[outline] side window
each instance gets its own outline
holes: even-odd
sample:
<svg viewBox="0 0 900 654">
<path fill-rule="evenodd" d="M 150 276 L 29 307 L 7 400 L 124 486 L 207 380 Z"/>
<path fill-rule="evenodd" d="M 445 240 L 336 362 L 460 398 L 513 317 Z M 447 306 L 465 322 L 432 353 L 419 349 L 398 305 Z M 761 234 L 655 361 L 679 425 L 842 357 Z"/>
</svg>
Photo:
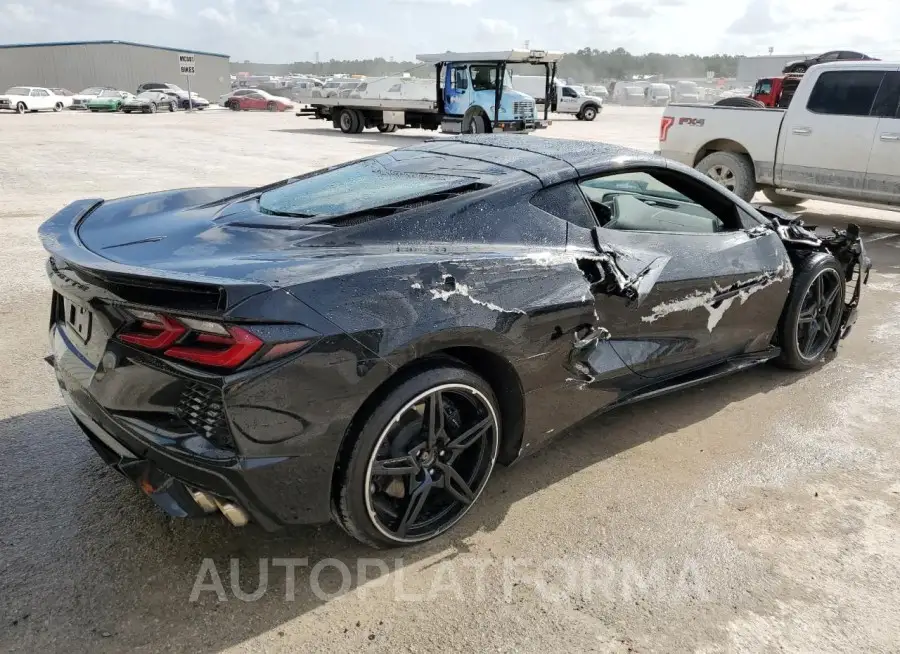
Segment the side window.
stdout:
<svg viewBox="0 0 900 654">
<path fill-rule="evenodd" d="M 871 113 L 874 116 L 890 118 L 900 118 L 900 72 L 888 72 L 879 90 L 874 102 Z"/>
<path fill-rule="evenodd" d="M 468 89 L 468 77 L 466 68 L 461 67 L 459 68 L 454 68 L 452 78 L 452 88 L 459 90 L 464 90 Z"/>
<path fill-rule="evenodd" d="M 811 93 L 807 106 L 808 110 L 815 113 L 851 116 L 869 116 L 877 93 L 885 76 L 884 71 L 829 71 L 820 75 Z"/>
<path fill-rule="evenodd" d="M 573 97 L 571 98 L 577 97 L 577 95 L 575 91 L 569 87 L 564 87 L 562 93 L 563 97 Z"/>
<path fill-rule="evenodd" d="M 391 92 L 392 93 L 401 91 L 401 85 L 402 84 L 398 83 L 390 87 L 387 92 Z"/>
<path fill-rule="evenodd" d="M 841 53 L 837 51 L 833 51 L 824 54 L 819 57 L 819 62 L 824 62 L 837 61 Z"/>
<path fill-rule="evenodd" d="M 761 80 L 758 84 L 755 93 L 760 94 L 770 94 L 772 91 L 772 84 L 771 80 Z"/>
<path fill-rule="evenodd" d="M 624 231 L 690 233 L 707 234 L 739 230 L 745 227 L 736 205 L 724 195 L 700 181 L 677 171 L 659 168 L 606 175 L 582 181 L 579 185 L 602 228 Z"/>
<path fill-rule="evenodd" d="M 544 211 L 556 217 L 583 228 L 590 229 L 597 227 L 597 223 L 582 194 L 574 182 L 566 182 L 540 190 L 531 199 L 531 204 Z"/>
</svg>

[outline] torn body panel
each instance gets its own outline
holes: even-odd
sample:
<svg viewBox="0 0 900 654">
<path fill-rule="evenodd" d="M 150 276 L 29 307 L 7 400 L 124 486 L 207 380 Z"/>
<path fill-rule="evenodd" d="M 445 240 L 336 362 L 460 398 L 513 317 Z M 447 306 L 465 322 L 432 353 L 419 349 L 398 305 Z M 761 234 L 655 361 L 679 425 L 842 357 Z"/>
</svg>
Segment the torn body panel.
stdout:
<svg viewBox="0 0 900 654">
<path fill-rule="evenodd" d="M 844 272 L 845 281 L 850 287 L 841 317 L 840 328 L 831 346 L 832 350 L 836 350 L 840 341 L 848 335 L 857 319 L 862 288 L 867 282 L 872 263 L 865 250 L 858 225 L 850 223 L 845 230 L 833 229 L 829 237 L 817 235 L 815 226 L 807 226 L 798 216 L 768 205 L 753 205 L 757 210 L 772 221 L 772 226 L 789 252 L 798 252 L 806 250 L 829 252 L 836 258 Z"/>
</svg>

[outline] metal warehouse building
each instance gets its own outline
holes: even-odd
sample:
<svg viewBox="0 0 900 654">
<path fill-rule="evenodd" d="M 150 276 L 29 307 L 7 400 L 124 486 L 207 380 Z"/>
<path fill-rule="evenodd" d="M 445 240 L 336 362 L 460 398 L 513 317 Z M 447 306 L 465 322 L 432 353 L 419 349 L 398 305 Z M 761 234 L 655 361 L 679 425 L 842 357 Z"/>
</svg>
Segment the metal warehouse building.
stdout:
<svg viewBox="0 0 900 654">
<path fill-rule="evenodd" d="M 120 41 L 95 41 L 89 42 L 39 43 L 28 44 L 0 45 L 0 92 L 10 87 L 19 85 L 67 88 L 74 93 L 91 86 L 110 86 L 134 93 L 140 84 L 147 82 L 170 82 L 186 88 L 186 79 L 180 75 L 178 54 L 195 54 L 196 74 L 190 80 L 191 89 L 212 102 L 230 89 L 230 67 L 228 55 L 184 50 Z"/>
<path fill-rule="evenodd" d="M 751 84 L 760 78 L 778 76 L 782 74 L 782 70 L 785 65 L 791 62 L 805 59 L 812 55 L 795 54 L 797 55 L 776 55 L 741 57 L 738 61 L 736 79 L 738 83 Z"/>
</svg>

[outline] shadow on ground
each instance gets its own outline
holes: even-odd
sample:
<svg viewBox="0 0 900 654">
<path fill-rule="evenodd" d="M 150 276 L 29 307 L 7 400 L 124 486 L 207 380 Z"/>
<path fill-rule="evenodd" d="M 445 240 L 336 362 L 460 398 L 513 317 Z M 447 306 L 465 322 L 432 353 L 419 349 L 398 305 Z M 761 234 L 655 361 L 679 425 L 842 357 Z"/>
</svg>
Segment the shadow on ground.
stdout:
<svg viewBox="0 0 900 654">
<path fill-rule="evenodd" d="M 217 517 L 197 522 L 164 518 L 138 490 L 102 464 L 71 421 L 64 407 L 19 416 L 0 422 L 0 560 L 5 561 L 0 592 L 0 650 L 46 651 L 51 644 L 65 641 L 73 651 L 119 651 L 141 647 L 153 651 L 215 652 L 272 629 L 325 603 L 310 590 L 309 569 L 318 561 L 337 558 L 350 570 L 350 591 L 374 580 L 377 570 L 358 576 L 358 559 L 380 556 L 353 541 L 336 527 L 294 528 L 271 535 L 251 525 L 239 531 Z M 499 528 L 514 503 L 618 453 L 676 432 L 754 394 L 766 393 L 799 380 L 803 376 L 764 366 L 703 386 L 584 420 L 550 445 L 509 469 L 498 469 L 477 507 L 449 534 L 432 543 L 380 554 L 391 572 L 427 558 L 451 558 L 470 551 L 469 537 L 479 531 Z M 242 589 L 251 594 L 259 585 L 259 559 L 307 557 L 310 566 L 297 571 L 294 601 L 285 601 L 285 567 L 268 567 L 268 592 L 251 604 L 234 598 L 229 564 L 238 559 Z M 229 599 L 220 603 L 214 592 L 203 592 L 195 603 L 189 600 L 205 558 L 213 559 Z M 346 577 L 331 565 L 317 577 L 323 591 L 334 594 Z M 575 402 L 589 401 L 586 391 L 572 394 Z"/>
<path fill-rule="evenodd" d="M 270 131 L 308 136 L 308 135 L 338 137 L 344 139 L 352 139 L 352 142 L 387 146 L 399 148 L 435 138 L 442 138 L 441 134 L 437 132 L 423 134 L 422 130 L 410 130 L 414 133 L 405 134 L 401 131 L 393 133 L 381 133 L 376 130 L 369 130 L 356 134 L 345 134 L 338 129 L 330 128 L 315 128 L 313 129 L 279 129 Z"/>
</svg>

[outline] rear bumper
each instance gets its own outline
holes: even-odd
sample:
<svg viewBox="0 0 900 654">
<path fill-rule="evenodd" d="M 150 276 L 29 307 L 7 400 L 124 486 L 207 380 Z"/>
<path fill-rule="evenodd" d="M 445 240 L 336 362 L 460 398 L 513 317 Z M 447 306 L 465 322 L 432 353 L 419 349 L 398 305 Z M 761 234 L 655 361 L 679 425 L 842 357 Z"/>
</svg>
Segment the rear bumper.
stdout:
<svg viewBox="0 0 900 654">
<path fill-rule="evenodd" d="M 206 513 L 192 496 L 192 491 L 202 491 L 224 502 L 235 504 L 249 514 L 251 520 L 269 531 L 291 524 L 322 524 L 331 519 L 331 484 L 336 452 L 344 433 L 338 428 L 324 429 L 307 447 L 302 454 L 280 452 L 277 444 L 267 448 L 258 447 L 251 457 L 205 443 L 202 450 L 188 448 L 184 439 L 137 420 L 113 414 L 100 404 L 87 389 L 95 387 L 100 367 L 90 366 L 74 344 L 55 327 L 51 331 L 52 361 L 63 398 L 70 412 L 92 446 L 106 463 L 136 484 L 167 514 L 174 517 L 198 517 Z"/>
</svg>

